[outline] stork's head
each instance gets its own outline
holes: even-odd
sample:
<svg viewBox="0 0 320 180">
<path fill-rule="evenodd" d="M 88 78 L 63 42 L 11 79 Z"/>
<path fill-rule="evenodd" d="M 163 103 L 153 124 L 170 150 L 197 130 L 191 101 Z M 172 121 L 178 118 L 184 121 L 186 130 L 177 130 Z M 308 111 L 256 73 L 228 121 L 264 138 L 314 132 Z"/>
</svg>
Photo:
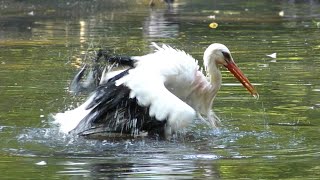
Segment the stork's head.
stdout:
<svg viewBox="0 0 320 180">
<path fill-rule="evenodd" d="M 258 98 L 259 96 L 257 92 L 253 86 L 249 81 L 248 79 L 242 72 L 238 67 L 234 61 L 229 50 L 225 45 L 217 43 L 213 43 L 215 44 L 212 44 L 205 50 L 204 55 L 204 63 L 205 69 L 211 73 L 213 72 L 211 71 L 218 70 L 215 68 L 219 65 L 222 65 L 228 69 L 243 85 L 255 98 Z"/>
</svg>

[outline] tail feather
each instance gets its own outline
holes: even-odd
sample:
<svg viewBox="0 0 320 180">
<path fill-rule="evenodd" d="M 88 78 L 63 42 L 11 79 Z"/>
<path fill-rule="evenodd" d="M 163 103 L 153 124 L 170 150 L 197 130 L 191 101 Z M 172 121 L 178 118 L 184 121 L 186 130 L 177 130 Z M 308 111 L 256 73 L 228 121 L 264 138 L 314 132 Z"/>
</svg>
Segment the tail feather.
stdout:
<svg viewBox="0 0 320 180">
<path fill-rule="evenodd" d="M 53 116 L 54 120 L 53 124 L 57 124 L 61 127 L 59 128 L 62 133 L 68 133 L 76 127 L 84 117 L 85 117 L 90 113 L 91 109 L 87 109 L 87 105 L 93 100 L 91 96 L 85 103 L 84 103 L 80 106 L 72 110 L 68 110 L 62 113 L 58 113 L 54 115 Z"/>
</svg>

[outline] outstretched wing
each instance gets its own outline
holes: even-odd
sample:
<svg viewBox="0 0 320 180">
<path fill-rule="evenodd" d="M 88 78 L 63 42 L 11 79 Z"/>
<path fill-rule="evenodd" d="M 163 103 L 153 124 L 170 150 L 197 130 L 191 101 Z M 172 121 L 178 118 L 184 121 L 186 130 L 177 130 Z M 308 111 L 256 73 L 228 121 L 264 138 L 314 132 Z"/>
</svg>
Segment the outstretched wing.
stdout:
<svg viewBox="0 0 320 180">
<path fill-rule="evenodd" d="M 139 135 L 140 133 L 145 131 L 151 134 L 168 135 L 177 130 L 188 125 L 196 116 L 196 111 L 165 88 L 163 78 L 156 76 L 144 76 L 140 78 L 134 72 L 134 68 L 123 72 L 109 80 L 108 82 L 100 86 L 93 94 L 94 97 L 91 102 L 87 107 L 87 109 L 91 109 L 87 116 L 83 118 L 77 127 L 71 132 L 82 135 L 86 135 L 97 132 L 120 133 L 135 135 Z"/>
<path fill-rule="evenodd" d="M 140 135 L 141 132 L 147 132 L 150 134 L 158 134 L 163 136 L 164 128 L 167 121 L 159 121 L 154 118 L 149 116 L 149 111 L 148 107 L 138 105 L 136 98 L 129 98 L 131 90 L 127 87 L 123 85 L 117 86 L 115 85 L 115 81 L 128 75 L 129 69 L 109 79 L 106 83 L 100 85 L 91 96 L 91 102 L 85 107 L 91 111 L 85 116 L 71 133 L 82 135 L 107 134 L 112 134 L 116 133 L 123 134 L 128 134 L 134 136 Z"/>
<path fill-rule="evenodd" d="M 187 126 L 192 121 L 196 118 L 196 111 L 186 103 L 166 88 L 166 85 L 179 81 L 185 82 L 187 85 L 181 87 L 187 87 L 193 80 L 193 76 L 198 68 L 195 60 L 189 55 L 182 51 L 176 50 L 168 46 L 164 46 L 161 48 L 157 46 L 158 52 L 138 57 L 130 57 L 130 59 L 136 62 L 135 66 L 114 76 L 101 85 L 96 89 L 91 97 L 91 101 L 87 107 L 90 112 L 80 122 L 73 132 L 84 135 L 88 132 L 93 129 L 101 131 L 129 133 L 135 135 L 142 131 L 146 131 L 150 132 L 156 130 L 156 132 L 165 130 L 168 136 L 174 131 Z"/>
<path fill-rule="evenodd" d="M 130 98 L 135 98 L 140 106 L 144 107 L 148 107 L 149 111 L 149 115 L 159 121 L 163 121 L 167 120 L 167 124 L 166 124 L 168 132 L 166 133 L 171 133 L 171 131 L 175 131 L 179 129 L 187 126 L 191 121 L 195 119 L 196 115 L 195 110 L 176 96 L 169 91 L 164 85 L 167 81 L 167 77 L 160 74 L 151 70 L 146 70 L 142 71 L 138 66 L 136 69 L 132 69 L 129 71 L 129 75 L 116 81 L 116 85 L 119 86 L 124 85 L 130 89 Z"/>
</svg>

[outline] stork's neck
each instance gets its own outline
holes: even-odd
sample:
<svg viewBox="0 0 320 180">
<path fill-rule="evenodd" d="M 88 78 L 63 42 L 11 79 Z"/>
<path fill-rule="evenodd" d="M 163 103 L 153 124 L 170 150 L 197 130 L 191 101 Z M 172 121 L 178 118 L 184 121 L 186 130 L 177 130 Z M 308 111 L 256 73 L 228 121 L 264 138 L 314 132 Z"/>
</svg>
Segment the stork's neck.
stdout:
<svg viewBox="0 0 320 180">
<path fill-rule="evenodd" d="M 221 74 L 219 70 L 216 66 L 211 65 L 210 68 L 206 69 L 207 73 L 210 78 L 210 83 L 208 80 L 200 71 L 197 72 L 196 79 L 194 82 L 193 87 L 194 87 L 189 97 L 190 100 L 189 105 L 190 105 L 203 115 L 208 115 L 211 109 L 214 98 L 220 88 L 221 84 Z"/>
<path fill-rule="evenodd" d="M 212 106 L 213 101 L 215 97 L 221 86 L 222 81 L 221 78 L 221 73 L 218 67 L 216 62 L 211 60 L 212 61 L 205 61 L 210 63 L 205 65 L 207 69 L 206 68 L 207 75 L 210 79 L 210 85 L 206 88 L 204 90 L 201 95 L 204 103 L 203 105 L 205 105 L 201 108 L 201 112 L 204 114 L 205 113 L 209 114 L 209 112 Z"/>
<path fill-rule="evenodd" d="M 221 73 L 216 63 L 211 61 L 213 63 L 208 65 L 210 66 L 207 67 L 207 75 L 209 76 L 210 80 L 211 87 L 210 88 L 208 93 L 210 93 L 212 99 L 213 101 L 213 99 L 217 93 L 221 86 L 222 81 L 221 78 Z"/>
</svg>

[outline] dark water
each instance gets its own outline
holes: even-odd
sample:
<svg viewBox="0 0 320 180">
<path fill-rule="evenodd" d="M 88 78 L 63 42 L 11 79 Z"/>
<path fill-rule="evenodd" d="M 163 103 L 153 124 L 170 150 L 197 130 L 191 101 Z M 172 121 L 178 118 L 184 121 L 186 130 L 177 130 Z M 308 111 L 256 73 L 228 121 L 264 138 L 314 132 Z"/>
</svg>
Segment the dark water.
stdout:
<svg viewBox="0 0 320 180">
<path fill-rule="evenodd" d="M 153 9 L 149 8 L 147 0 L 59 1 L 33 1 L 1 0 L 0 4 L 0 179 L 68 179 L 147 178 L 159 179 L 176 178 L 247 179 L 316 179 L 320 177 L 320 143 L 319 138 L 320 128 L 320 80 L 320 2 L 316 0 L 280 1 L 261 0 L 235 1 L 178 0 L 170 10 L 159 2 Z M 220 129 L 211 130 L 199 123 L 188 129 L 188 136 L 170 142 L 145 139 L 112 141 L 99 141 L 68 137 L 58 133 L 57 128 L 50 124 L 50 114 L 58 112 L 77 105 L 83 99 L 72 97 L 66 90 L 80 63 L 88 61 L 87 52 L 101 47 L 106 48 L 117 54 L 141 55 L 152 51 L 149 43 L 153 41 L 168 44 L 185 50 L 196 58 L 201 60 L 204 49 L 213 42 L 219 42 L 227 45 L 241 68 L 258 89 L 260 96 L 258 101 L 254 100 L 227 71 L 223 70 L 223 85 L 214 103 L 214 110 L 222 120 Z M 218 23 L 218 28 L 210 29 L 208 25 L 212 22 Z M 265 56 L 277 52 L 277 59 Z"/>
</svg>

